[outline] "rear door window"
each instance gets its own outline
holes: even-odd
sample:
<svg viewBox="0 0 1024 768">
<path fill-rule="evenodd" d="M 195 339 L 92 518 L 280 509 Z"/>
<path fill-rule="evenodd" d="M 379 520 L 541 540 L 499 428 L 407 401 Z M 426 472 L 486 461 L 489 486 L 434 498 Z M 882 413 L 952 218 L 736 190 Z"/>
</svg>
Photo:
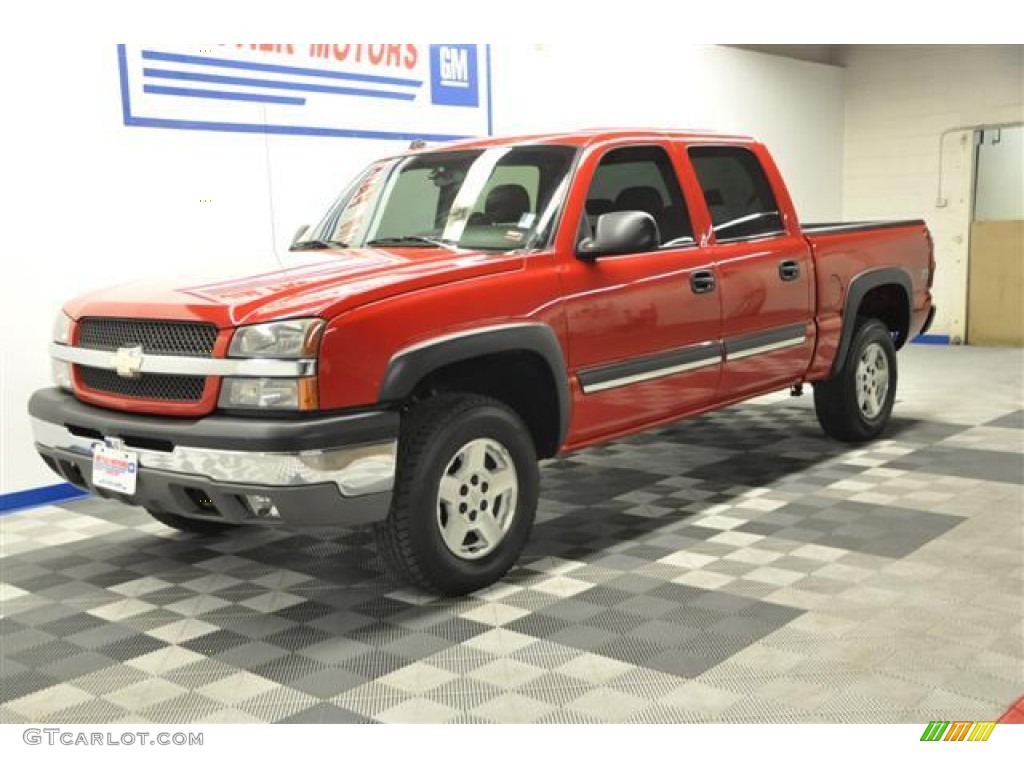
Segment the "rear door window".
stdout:
<svg viewBox="0 0 1024 768">
<path fill-rule="evenodd" d="M 768 178 L 756 156 L 746 148 L 710 146 L 706 147 L 691 147 L 688 153 L 703 191 L 711 216 L 714 233 L 718 242 L 784 234 L 782 217 Z"/>
</svg>

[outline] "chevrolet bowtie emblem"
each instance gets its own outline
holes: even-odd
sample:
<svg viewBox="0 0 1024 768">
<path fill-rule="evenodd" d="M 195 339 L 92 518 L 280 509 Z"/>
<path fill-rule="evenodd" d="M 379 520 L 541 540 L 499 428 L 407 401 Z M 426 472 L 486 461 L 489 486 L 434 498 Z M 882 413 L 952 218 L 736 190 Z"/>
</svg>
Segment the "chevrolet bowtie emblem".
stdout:
<svg viewBox="0 0 1024 768">
<path fill-rule="evenodd" d="M 144 357 L 141 346 L 136 346 L 132 347 L 123 347 L 118 349 L 111 359 L 112 363 L 116 369 L 118 375 L 124 378 L 135 379 L 140 377 Z"/>
</svg>

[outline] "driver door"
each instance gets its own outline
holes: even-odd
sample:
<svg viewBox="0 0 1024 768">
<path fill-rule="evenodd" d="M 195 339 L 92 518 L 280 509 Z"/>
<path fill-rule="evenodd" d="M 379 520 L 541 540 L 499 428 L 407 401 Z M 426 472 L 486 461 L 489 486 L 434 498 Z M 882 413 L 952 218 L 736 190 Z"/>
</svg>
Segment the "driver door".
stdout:
<svg viewBox="0 0 1024 768">
<path fill-rule="evenodd" d="M 721 370 L 720 313 L 714 266 L 695 241 L 689 215 L 668 145 L 656 142 L 611 148 L 589 160 L 590 177 L 585 209 L 576 242 L 588 235 L 598 216 L 612 211 L 639 210 L 650 214 L 658 225 L 661 245 L 653 251 L 582 259 L 575 252 L 566 256 L 561 270 L 569 337 L 569 363 L 575 391 L 570 444 L 579 444 L 614 435 L 700 408 L 714 400 Z"/>
</svg>

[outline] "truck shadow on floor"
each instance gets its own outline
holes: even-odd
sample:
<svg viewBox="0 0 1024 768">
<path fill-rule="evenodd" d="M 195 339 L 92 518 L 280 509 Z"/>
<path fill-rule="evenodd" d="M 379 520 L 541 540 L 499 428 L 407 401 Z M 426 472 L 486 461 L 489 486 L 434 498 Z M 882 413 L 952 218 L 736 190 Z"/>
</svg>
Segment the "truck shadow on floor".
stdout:
<svg viewBox="0 0 1024 768">
<path fill-rule="evenodd" d="M 848 518 L 855 522 L 858 504 L 845 503 L 832 487 L 884 462 L 886 441 L 898 441 L 905 450 L 924 446 L 967 427 L 895 417 L 881 442 L 862 446 L 843 445 L 822 436 L 810 408 L 787 404 L 780 406 L 739 406 L 543 464 L 540 508 L 531 539 L 521 560 L 506 579 L 513 582 L 536 577 L 530 563 L 550 557 L 617 568 L 638 567 L 711 538 L 725 530 L 764 530 L 765 518 L 781 527 L 795 516 L 811 517 L 824 508 L 845 507 Z M 217 570 L 218 559 L 270 584 L 277 570 L 317 580 L 301 589 L 313 594 L 342 587 L 383 595 L 402 587 L 384 573 L 369 528 L 349 530 L 247 529 L 217 539 L 160 531 L 162 536 L 141 538 L 130 529 L 76 545 L 79 552 L 118 568 L 92 582 L 102 587 L 134 574 L 176 581 Z M 154 524 L 135 510 L 99 500 L 71 503 L 70 508 L 133 527 Z M 809 542 L 828 537 L 811 533 L 788 530 L 789 535 L 804 535 Z"/>
<path fill-rule="evenodd" d="M 886 478 L 862 476 L 865 472 L 966 428 L 908 418 L 894 418 L 879 442 L 855 446 L 831 441 L 820 432 L 812 410 L 805 407 L 740 407 L 553 462 L 544 469 L 539 519 L 524 558 L 553 557 L 582 562 L 608 562 L 611 567 L 628 567 L 630 559 L 656 560 L 730 530 L 761 536 L 782 531 L 809 543 L 829 544 L 835 526 L 812 519 L 818 516 L 839 517 L 855 524 L 865 505 L 846 499 Z M 780 418 L 776 424 L 762 420 L 767 411 Z M 837 546 L 850 544 L 841 534 Z M 901 448 L 889 453 L 894 442 Z M 668 474 L 674 464 L 678 472 Z"/>
<path fill-rule="evenodd" d="M 31 694 L 65 678 L 50 671 L 59 657 L 74 685 L 107 686 L 106 677 L 140 657 L 175 646 L 193 654 L 185 665 L 161 675 L 191 690 L 240 669 L 319 699 L 344 703 L 346 694 L 421 660 L 461 674 L 494 658 L 495 626 L 515 632 L 527 662 L 545 666 L 545 653 L 565 658 L 589 651 L 679 676 L 692 678 L 802 613 L 769 597 L 780 585 L 743 577 L 760 566 L 729 555 L 751 547 L 781 554 L 778 572 L 807 577 L 801 588 L 832 588 L 813 573 L 823 564 L 789 555 L 809 542 L 898 559 L 961 521 L 959 517 L 850 500 L 880 477 L 863 473 L 893 457 L 903 458 L 963 428 L 898 418 L 882 442 L 854 448 L 824 439 L 807 407 L 748 404 L 544 464 L 542 501 L 534 534 L 522 559 L 498 586 L 463 598 L 437 598 L 400 585 L 383 571 L 370 531 L 248 529 L 213 539 L 163 529 L 140 510 L 101 500 L 86 500 L 41 514 L 16 534 L 41 545 L 4 557 L 4 581 L 20 595 L 5 604 L 3 656 L 16 679 L 0 691 L 0 702 Z M 287 716 L 257 698 L 252 713 L 270 721 Z M 578 695 L 571 680 L 557 676 L 544 688 Z M 157 722 L 182 715 L 177 711 L 151 711 Z M 530 651 L 530 637 L 552 642 Z M 668 611 L 657 621 L 645 611 Z"/>
</svg>

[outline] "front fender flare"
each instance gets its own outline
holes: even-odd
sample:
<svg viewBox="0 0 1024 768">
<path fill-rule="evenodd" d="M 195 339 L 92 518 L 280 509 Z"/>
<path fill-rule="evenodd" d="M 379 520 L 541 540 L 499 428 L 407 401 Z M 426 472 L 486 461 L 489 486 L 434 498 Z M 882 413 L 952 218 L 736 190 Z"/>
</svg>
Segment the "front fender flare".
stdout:
<svg viewBox="0 0 1024 768">
<path fill-rule="evenodd" d="M 380 386 L 379 395 L 380 402 L 399 402 L 408 397 L 425 376 L 445 366 L 483 356 L 503 352 L 530 352 L 538 354 L 548 365 L 555 385 L 559 414 L 559 445 L 564 444 L 568 434 L 571 406 L 568 372 L 564 353 L 552 328 L 544 323 L 525 322 L 484 327 L 435 337 L 400 350 L 391 358 Z"/>
</svg>

